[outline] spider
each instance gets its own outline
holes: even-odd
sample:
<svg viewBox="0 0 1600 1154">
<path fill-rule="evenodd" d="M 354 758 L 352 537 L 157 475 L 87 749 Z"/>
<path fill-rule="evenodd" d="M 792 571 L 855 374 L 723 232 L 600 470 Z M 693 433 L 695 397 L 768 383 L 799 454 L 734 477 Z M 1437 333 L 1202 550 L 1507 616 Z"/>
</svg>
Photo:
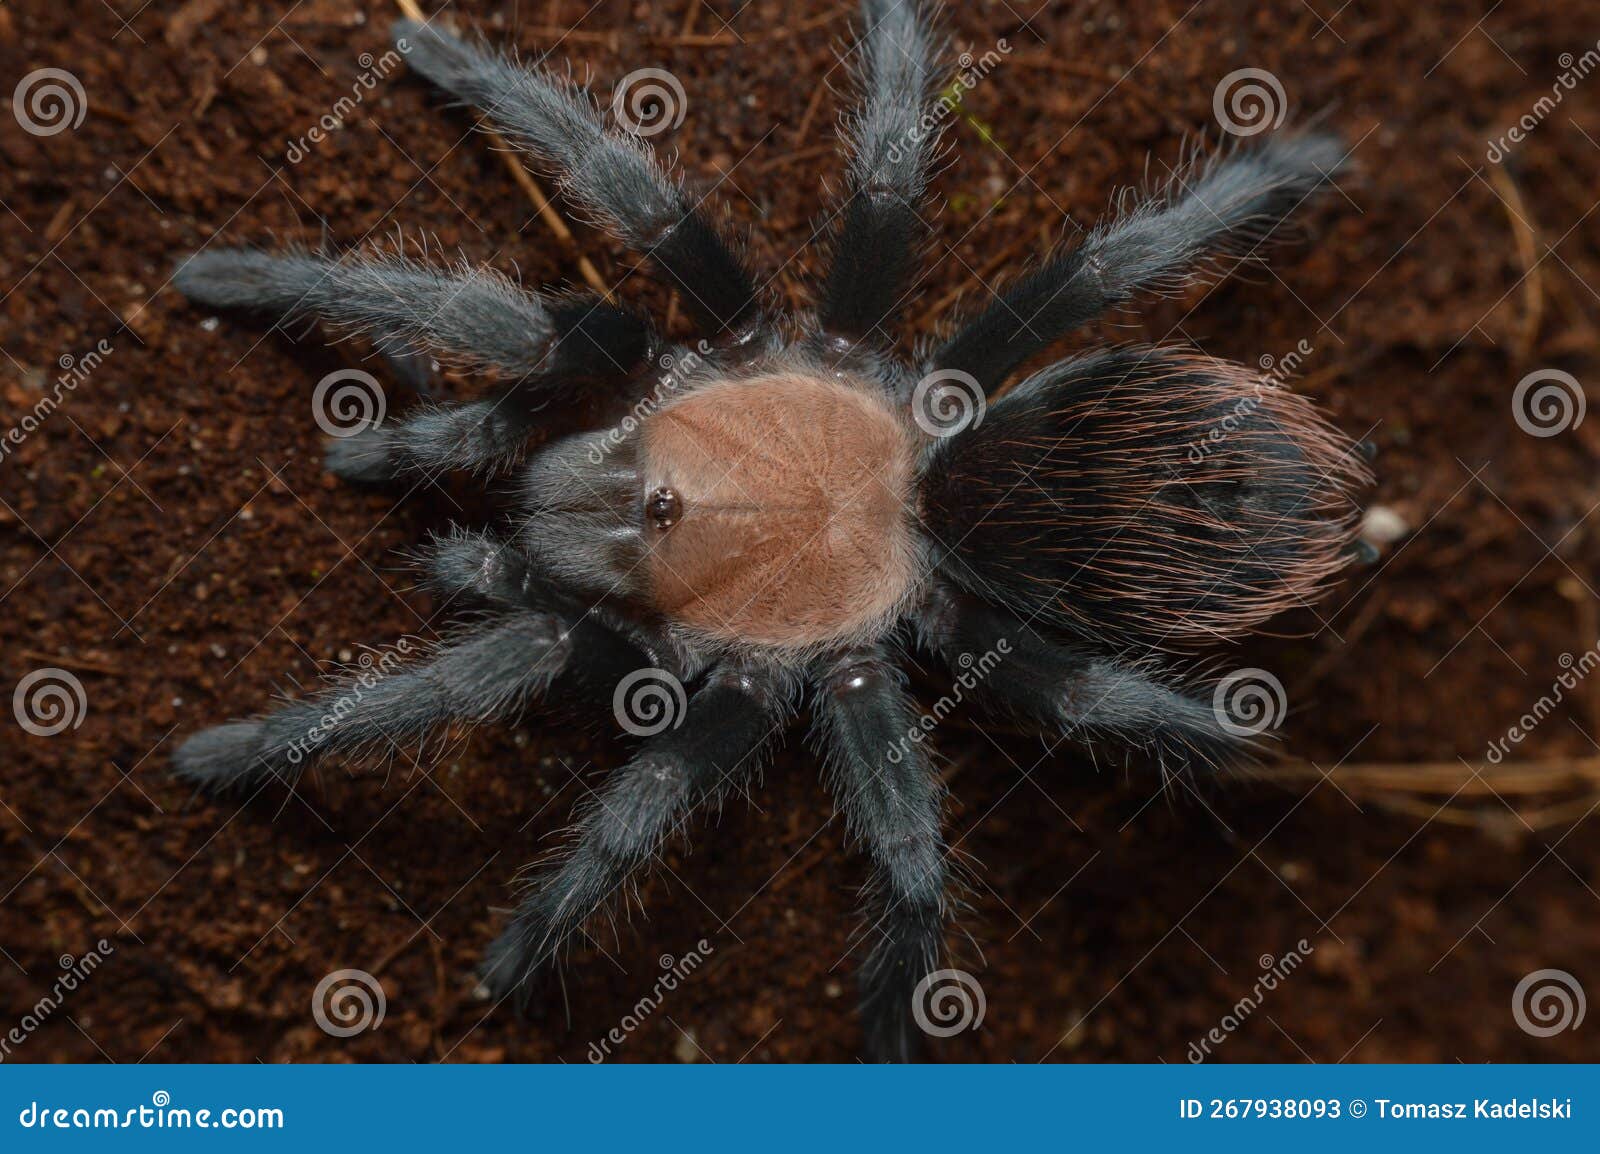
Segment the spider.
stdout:
<svg viewBox="0 0 1600 1154">
<path fill-rule="evenodd" d="M 536 870 L 481 969 L 492 995 L 521 997 L 696 809 L 750 786 L 804 699 L 835 801 L 871 862 L 860 983 L 866 1054 L 887 1061 L 916 1056 L 917 987 L 937 971 L 955 901 L 941 823 L 943 789 L 900 664 L 910 646 L 947 660 L 992 701 L 1057 735 L 1154 761 L 1167 773 L 1225 770 L 1250 752 L 1177 658 L 1311 599 L 1355 552 L 1352 490 L 1368 480 L 1356 448 L 1302 398 L 1267 385 L 1251 370 L 1180 347 L 1135 344 L 1074 355 L 1013 379 L 1060 338 L 1141 294 L 1185 286 L 1206 259 L 1246 256 L 1343 164 L 1342 145 L 1329 135 L 1288 134 L 1187 164 L 1179 175 L 1035 266 L 913 361 L 898 356 L 890 334 L 923 238 L 926 188 L 938 154 L 941 33 L 915 0 L 865 0 L 857 33 L 859 105 L 846 123 L 849 169 L 814 315 L 787 318 L 769 301 L 726 231 L 637 136 L 608 125 L 584 89 L 424 22 L 401 21 L 394 33 L 412 69 L 486 117 L 557 180 L 567 199 L 653 263 L 689 309 L 701 339 L 674 345 L 640 313 L 595 296 L 533 295 L 488 269 L 438 268 L 391 253 L 204 251 L 182 261 L 175 283 L 195 303 L 314 320 L 371 339 L 383 353 L 436 358 L 487 371 L 503 383 L 493 399 L 428 405 L 329 442 L 327 466 L 350 481 L 382 483 L 458 469 L 509 473 L 516 509 L 499 535 L 457 527 L 429 544 L 421 560 L 433 589 L 487 610 L 463 633 L 369 684 L 338 683 L 262 716 L 196 732 L 174 754 L 179 776 L 211 792 L 293 782 L 317 760 L 396 748 L 450 723 L 512 720 L 563 675 L 602 672 L 624 728 L 649 734 L 579 813 L 569 849 Z M 523 457 L 542 408 L 582 392 L 634 406 L 619 426 L 560 438 Z"/>
</svg>

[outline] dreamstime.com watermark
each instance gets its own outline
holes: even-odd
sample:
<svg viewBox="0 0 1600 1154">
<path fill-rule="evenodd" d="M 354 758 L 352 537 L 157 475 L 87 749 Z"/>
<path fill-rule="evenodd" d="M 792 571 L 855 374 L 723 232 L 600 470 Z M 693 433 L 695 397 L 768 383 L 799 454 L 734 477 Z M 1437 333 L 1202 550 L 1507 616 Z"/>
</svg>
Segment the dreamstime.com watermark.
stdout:
<svg viewBox="0 0 1600 1154">
<path fill-rule="evenodd" d="M 659 965 L 664 972 L 658 977 L 649 993 L 639 999 L 628 1013 L 597 1042 L 591 1042 L 586 1055 L 591 1064 L 601 1063 L 613 1054 L 613 1047 L 620 1047 L 660 1006 L 668 994 L 678 989 L 680 984 L 704 964 L 706 960 L 714 951 L 714 947 L 705 939 L 701 939 L 680 959 L 666 953 L 659 958 Z"/>
<path fill-rule="evenodd" d="M 614 89 L 611 105 L 612 116 L 620 128 L 637 137 L 646 139 L 674 129 L 681 125 L 686 116 L 688 103 L 684 86 L 673 73 L 661 68 L 649 67 L 630 72 L 619 81 Z"/>
<path fill-rule="evenodd" d="M 976 88 L 1013 50 L 1006 38 L 999 38 L 994 47 L 975 58 L 971 52 L 963 52 L 958 59 L 959 72 L 955 78 L 902 137 L 891 144 L 886 154 L 892 163 L 899 164 L 907 152 L 939 132 L 943 123 L 958 111 L 967 94 Z"/>
<path fill-rule="evenodd" d="M 60 371 L 48 392 L 44 393 L 0 439 L 0 462 L 29 438 L 61 405 L 65 399 L 90 377 L 116 348 L 109 340 L 102 338 L 89 351 L 79 355 L 68 353 L 62 355 L 57 362 Z"/>
<path fill-rule="evenodd" d="M 624 444 L 647 418 L 657 412 L 681 391 L 686 383 L 700 367 L 711 350 L 710 343 L 702 338 L 695 349 L 663 353 L 657 363 L 660 373 L 655 386 L 648 395 L 638 401 L 621 421 L 598 435 L 590 443 L 588 457 L 591 464 L 599 465 L 613 452 Z"/>
<path fill-rule="evenodd" d="M 1230 72 L 1219 81 L 1213 92 L 1213 113 L 1220 126 L 1231 135 L 1247 137 L 1280 127 L 1288 112 L 1288 101 L 1284 87 L 1276 75 L 1265 69 L 1248 67 Z"/>
<path fill-rule="evenodd" d="M 681 681 L 669 671 L 653 667 L 647 667 L 632 672 L 620 680 L 613 694 L 613 711 L 615 719 L 623 730 L 636 737 L 650 737 L 683 724 L 687 706 L 687 694 Z"/>
<path fill-rule="evenodd" d="M 1548 968 L 1534 971 L 1524 976 L 1515 987 L 1512 997 L 1512 1015 L 1518 1027 L 1531 1036 L 1543 1038 L 1579 1028 L 1586 1014 L 1586 996 L 1582 985 L 1574 975 L 1564 970 Z"/>
<path fill-rule="evenodd" d="M 53 1015 L 64 1003 L 115 950 L 114 944 L 105 939 L 99 939 L 91 950 L 76 959 L 71 955 L 62 955 L 59 964 L 63 972 L 56 978 L 49 991 L 35 1002 L 23 1015 L 19 1021 L 0 1037 L 0 1063 L 10 1058 L 15 1048 L 19 1047 Z"/>
<path fill-rule="evenodd" d="M 959 369 L 938 369 L 924 376 L 914 388 L 910 403 L 913 420 L 928 436 L 942 439 L 957 435 L 982 424 L 987 406 L 985 389 L 973 375 Z"/>
<path fill-rule="evenodd" d="M 1191 1064 L 1199 1064 L 1212 1054 L 1213 1048 L 1221 1045 L 1262 1005 L 1267 994 L 1272 992 L 1306 961 L 1315 948 L 1305 939 L 1301 939 L 1279 959 L 1265 953 L 1259 960 L 1261 973 L 1248 993 L 1236 1002 L 1229 1012 L 1198 1041 L 1189 1043 L 1187 1056 Z"/>
<path fill-rule="evenodd" d="M 981 1028 L 987 1009 L 986 995 L 976 977 L 967 971 L 956 969 L 941 969 L 927 974 L 915 987 L 912 997 L 912 1016 L 919 1028 L 930 1037 L 947 1038 L 966 1031 Z"/>
<path fill-rule="evenodd" d="M 1512 409 L 1515 422 L 1523 432 L 1535 437 L 1548 438 L 1579 426 L 1585 418 L 1587 407 L 1586 395 L 1582 385 L 1571 373 L 1556 368 L 1542 368 L 1526 374 L 1517 384 L 1512 394 Z"/>
<path fill-rule="evenodd" d="M 943 695 L 899 738 L 888 748 L 887 757 L 893 765 L 902 762 L 913 746 L 918 745 L 952 712 L 961 704 L 967 692 L 982 684 L 1012 651 L 1009 638 L 1000 638 L 992 648 L 975 658 L 971 653 L 962 653 L 955 663 L 962 669 L 955 678 L 950 692 Z"/>
<path fill-rule="evenodd" d="M 1262 404 L 1267 390 L 1281 389 L 1289 379 L 1297 373 L 1303 361 L 1314 353 L 1314 347 L 1307 339 L 1301 339 L 1289 353 L 1277 358 L 1270 354 L 1263 354 L 1258 361 L 1261 371 L 1255 378 L 1251 395 L 1239 399 L 1230 411 L 1204 434 L 1190 443 L 1186 456 L 1191 464 L 1200 464 L 1212 450 L 1234 432 Z"/>
<path fill-rule="evenodd" d="M 1600 640 L 1575 659 L 1570 653 L 1563 653 L 1557 660 L 1563 671 L 1552 684 L 1549 691 L 1541 696 L 1501 737 L 1489 743 L 1485 757 L 1490 764 L 1499 765 L 1515 746 L 1519 745 L 1563 702 L 1567 693 L 1576 689 L 1581 682 L 1600 665 Z"/>
<path fill-rule="evenodd" d="M 362 369 L 344 368 L 326 374 L 314 387 L 312 396 L 313 418 L 320 429 L 330 437 L 341 439 L 356 436 L 381 424 L 386 414 L 387 406 L 386 395 L 376 377 Z"/>
<path fill-rule="evenodd" d="M 319 1028 L 332 1037 L 348 1038 L 381 1026 L 386 1014 L 387 1002 L 385 990 L 378 978 L 364 970 L 348 968 L 333 971 L 320 980 L 313 991 L 311 1000 L 312 1016 Z"/>
<path fill-rule="evenodd" d="M 91 1129 L 110 1130 L 264 1129 L 281 1130 L 285 1128 L 284 1109 L 273 1107 L 253 1107 L 193 1108 L 172 1106 L 170 1092 L 158 1090 L 151 1095 L 151 1103 L 122 1109 L 109 1107 L 58 1107 L 33 1101 L 18 1113 L 19 1125 L 27 1129 Z"/>
<path fill-rule="evenodd" d="M 366 51 L 360 55 L 357 62 L 362 70 L 352 84 L 349 93 L 341 97 L 299 138 L 290 142 L 284 155 L 288 165 L 296 165 L 333 133 L 342 129 L 347 120 L 373 90 L 395 70 L 412 48 L 407 38 L 400 37 L 393 48 L 376 57 Z"/>
<path fill-rule="evenodd" d="M 1213 714 L 1220 728 L 1236 737 L 1256 736 L 1281 726 L 1287 712 L 1286 692 L 1280 680 L 1265 669 L 1250 667 L 1231 672 L 1218 682 L 1213 693 Z"/>
<path fill-rule="evenodd" d="M 45 667 L 30 672 L 19 681 L 13 693 L 12 704 L 14 719 L 24 731 L 35 736 L 49 737 L 80 726 L 86 714 L 87 698 L 83 683 L 71 671 L 57 667 Z"/>
<path fill-rule="evenodd" d="M 1488 142 L 1485 157 L 1490 163 L 1498 164 L 1505 160 L 1515 145 L 1522 143 L 1563 103 L 1566 93 L 1575 90 L 1579 82 L 1588 78 L 1600 65 L 1600 40 L 1577 58 L 1571 52 L 1561 53 L 1557 63 L 1563 70 L 1552 84 L 1550 95 L 1541 97 L 1501 136 Z"/>
<path fill-rule="evenodd" d="M 12 100 L 13 116 L 25 132 L 37 137 L 50 137 L 80 127 L 88 113 L 88 101 L 83 85 L 74 74 L 64 69 L 49 67 L 35 70 L 24 76 L 14 88 Z"/>
<path fill-rule="evenodd" d="M 290 742 L 285 755 L 291 764 L 299 765 L 359 706 L 366 694 L 394 671 L 417 647 L 410 638 L 401 638 L 391 649 L 362 652 L 354 665 L 352 675 L 337 697 L 327 704 L 318 720 L 301 735 Z"/>
</svg>

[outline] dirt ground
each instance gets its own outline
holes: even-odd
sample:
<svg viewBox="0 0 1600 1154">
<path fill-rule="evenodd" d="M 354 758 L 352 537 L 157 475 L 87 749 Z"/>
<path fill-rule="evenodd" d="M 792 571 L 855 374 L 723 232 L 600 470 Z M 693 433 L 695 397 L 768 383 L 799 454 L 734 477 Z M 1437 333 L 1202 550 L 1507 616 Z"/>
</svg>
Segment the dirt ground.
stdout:
<svg viewBox="0 0 1600 1154">
<path fill-rule="evenodd" d="M 846 1061 L 857 1055 L 852 938 L 864 862 L 849 850 L 799 726 L 753 796 L 699 826 L 641 889 L 644 911 L 583 947 L 525 1020 L 477 995 L 474 964 L 504 920 L 517 870 L 547 849 L 586 789 L 628 754 L 624 742 L 541 711 L 378 771 L 332 767 L 296 793 L 270 792 L 243 806 L 196 799 L 165 776 L 177 740 L 310 683 L 332 662 L 446 628 L 402 558 L 429 530 L 484 513 L 464 481 L 399 496 L 340 485 L 321 466 L 311 384 L 369 350 L 286 338 L 247 316 L 211 317 L 168 287 L 173 257 L 208 243 L 350 242 L 403 232 L 541 283 L 579 283 L 578 256 L 662 316 L 675 304 L 614 242 L 575 222 L 570 245 L 557 240 L 469 120 L 400 66 L 382 77 L 324 140 L 306 134 L 381 63 L 393 8 L 384 0 L 14 0 L 0 5 L 0 75 L 7 93 L 40 68 L 64 69 L 82 86 L 83 121 L 46 136 L 0 114 L 0 399 L 13 429 L 66 377 L 83 376 L 0 462 L 0 688 L 16 696 L 0 742 L 0 1031 L 32 1015 L 69 963 L 100 954 L 98 968 L 5 1053 L 7 1060 L 580 1061 L 615 1027 L 615 1060 Z M 1121 316 L 1088 339 L 1176 339 L 1253 364 L 1307 345 L 1292 384 L 1377 448 L 1375 501 L 1402 532 L 1328 600 L 1218 660 L 1273 672 L 1289 702 L 1279 780 L 1163 792 L 1152 774 L 1101 765 L 963 710 L 937 733 L 951 790 L 948 832 L 975 879 L 954 957 L 984 991 L 982 1026 L 929 1043 L 934 1060 L 1185 1061 L 1213 1028 L 1212 1061 L 1527 1061 L 1600 1059 L 1595 1022 L 1539 1036 L 1512 1004 L 1520 980 L 1547 969 L 1600 996 L 1600 847 L 1595 843 L 1600 679 L 1557 682 L 1600 642 L 1600 419 L 1533 437 L 1516 420 L 1513 390 L 1531 371 L 1555 369 L 1594 385 L 1600 304 L 1600 77 L 1581 74 L 1600 27 L 1567 4 L 1201 0 L 1001 0 L 952 6 L 957 50 L 1010 49 L 962 102 L 909 342 L 1102 213 L 1115 191 L 1175 162 L 1187 141 L 1221 139 L 1213 97 L 1228 72 L 1265 69 L 1294 113 L 1343 133 L 1356 165 L 1265 269 Z M 460 0 L 451 18 L 532 55 L 556 48 L 604 94 L 633 68 L 666 68 L 686 90 L 686 118 L 666 137 L 692 183 L 727 205 L 780 294 L 800 306 L 818 266 L 807 240 L 833 180 L 849 3 Z M 374 974 L 386 1000 L 382 1023 L 345 1039 L 323 1031 L 311 1013 L 315 987 L 341 968 Z M 84 691 L 64 732 L 43 736 L 20 725 L 24 679 L 64 668 Z M 704 958 L 680 986 L 625 1025 L 664 971 L 705 942 Z M 1538 722 L 1488 767 L 1489 748 L 1538 706 Z M 1257 980 L 1294 956 L 1294 973 L 1263 993 Z M 931 667 L 915 683 L 930 699 L 942 690 Z M 1526 117 L 1524 139 L 1490 147 Z"/>
</svg>

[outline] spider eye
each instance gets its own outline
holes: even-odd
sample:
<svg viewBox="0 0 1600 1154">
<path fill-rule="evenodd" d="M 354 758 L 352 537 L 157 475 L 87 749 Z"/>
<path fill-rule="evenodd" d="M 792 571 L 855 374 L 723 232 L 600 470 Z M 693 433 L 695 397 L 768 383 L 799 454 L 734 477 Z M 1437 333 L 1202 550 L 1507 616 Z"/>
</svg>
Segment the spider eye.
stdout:
<svg viewBox="0 0 1600 1154">
<path fill-rule="evenodd" d="M 663 531 L 669 529 L 680 519 L 682 511 L 682 502 L 676 491 L 668 487 L 659 487 L 652 492 L 647 502 L 647 515 L 656 528 Z"/>
</svg>

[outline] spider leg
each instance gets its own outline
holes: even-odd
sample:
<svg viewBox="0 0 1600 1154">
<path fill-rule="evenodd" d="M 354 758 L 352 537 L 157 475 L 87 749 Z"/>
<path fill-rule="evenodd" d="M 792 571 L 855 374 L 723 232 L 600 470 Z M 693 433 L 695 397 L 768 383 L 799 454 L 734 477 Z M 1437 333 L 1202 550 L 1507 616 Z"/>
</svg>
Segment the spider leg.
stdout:
<svg viewBox="0 0 1600 1154">
<path fill-rule="evenodd" d="M 651 737 L 631 761 L 611 775 L 576 826 L 574 847 L 559 863 L 535 875 L 509 926 L 491 946 L 483 964 L 483 979 L 495 996 L 527 997 L 530 980 L 590 918 L 607 902 L 683 823 L 694 805 L 717 799 L 752 778 L 787 717 L 792 693 L 782 672 L 727 664 L 714 668 L 670 728 Z"/>
<path fill-rule="evenodd" d="M 917 0 L 863 0 L 861 17 L 864 28 L 858 47 L 863 60 L 856 80 L 863 96 L 850 125 L 850 163 L 843 225 L 833 245 L 831 267 L 822 294 L 819 323 L 828 332 L 856 339 L 889 322 L 897 309 L 924 226 L 917 209 L 925 194 L 929 169 L 938 150 L 939 122 L 923 123 L 934 88 L 941 41 L 929 28 Z"/>
<path fill-rule="evenodd" d="M 639 669 L 641 659 L 686 683 L 706 670 L 710 660 L 693 646 L 682 643 L 654 619 L 639 616 L 605 602 L 576 597 L 539 568 L 538 562 L 513 541 L 502 540 L 482 532 L 458 528 L 434 538 L 422 559 L 427 585 L 446 602 L 464 599 L 504 609 L 539 608 L 556 611 L 571 624 L 571 632 L 587 653 L 581 671 L 593 683 L 608 675 L 590 651 L 625 648 L 632 654 L 631 663 L 616 672 L 620 675 Z"/>
<path fill-rule="evenodd" d="M 971 375 L 990 392 L 1021 364 L 1062 337 L 1139 292 L 1183 285 L 1192 277 L 1191 266 L 1208 255 L 1235 253 L 1250 256 L 1283 220 L 1339 170 L 1347 158 L 1339 139 L 1325 135 L 1284 135 L 1256 147 L 1204 161 L 1173 177 L 1163 192 L 1091 231 L 1083 241 L 1017 281 L 949 338 L 933 357 L 932 368 L 958 370 Z"/>
<path fill-rule="evenodd" d="M 869 1059 L 880 1061 L 910 1061 L 915 1054 L 913 999 L 916 986 L 939 965 L 949 904 L 946 897 L 946 849 L 941 836 L 942 788 L 927 753 L 917 711 L 902 687 L 902 676 L 880 647 L 843 654 L 824 675 L 818 696 L 818 734 L 827 758 L 829 783 L 853 835 L 863 843 L 874 861 L 869 889 L 873 920 L 866 933 L 875 938 L 861 971 L 862 1008 Z"/>
<path fill-rule="evenodd" d="M 506 609 L 525 609 L 534 604 L 550 606 L 552 591 L 535 577 L 527 556 L 510 544 L 481 531 L 455 527 L 450 532 L 434 536 L 422 558 L 427 586 L 446 603 L 462 599 Z"/>
<path fill-rule="evenodd" d="M 936 586 L 918 623 L 924 642 L 952 665 L 981 680 L 984 692 L 1008 707 L 1089 747 L 1100 741 L 1151 752 L 1166 778 L 1188 769 L 1224 771 L 1249 758 L 1250 743 L 1224 729 L 1214 704 L 1168 685 L 1155 667 L 1047 639 L 1016 615 L 975 598 Z"/>
<path fill-rule="evenodd" d="M 515 715 L 532 697 L 544 691 L 567 664 L 571 651 L 566 623 L 551 613 L 525 611 L 508 615 L 433 653 L 429 658 L 388 671 L 379 663 L 308 698 L 290 703 L 262 718 L 228 723 L 192 734 L 178 749 L 173 757 L 179 776 L 211 792 L 254 787 L 275 777 L 292 784 L 306 767 L 325 756 L 388 748 L 423 737 L 441 724 L 456 720 L 482 722 Z"/>
<path fill-rule="evenodd" d="M 504 275 L 486 266 L 449 272 L 385 253 L 346 254 L 341 260 L 304 253 L 270 254 L 248 248 L 197 252 L 183 259 L 174 275 L 174 285 L 193 301 L 212 307 L 257 309 L 282 318 L 315 318 L 347 332 L 368 336 L 390 355 L 424 352 L 473 368 L 491 368 L 517 381 L 558 367 L 566 374 L 589 378 L 625 376 L 642 355 L 652 336 L 646 320 L 590 297 L 547 300 L 523 291 Z"/>
<path fill-rule="evenodd" d="M 522 291 L 500 274 L 486 267 L 453 275 L 390 255 L 367 254 L 338 260 L 303 254 L 272 255 L 249 249 L 195 253 L 182 264 L 174 282 L 192 300 L 217 307 L 253 307 L 285 318 L 312 317 L 373 338 L 386 355 L 406 362 L 421 353 L 502 373 L 515 382 L 495 398 L 461 405 L 430 405 L 415 416 L 362 428 L 327 441 L 327 464 L 334 473 L 353 481 L 382 481 L 408 474 L 435 474 L 451 468 L 490 469 L 514 461 L 544 404 L 573 396 L 585 384 L 613 385 L 629 378 L 650 354 L 656 337 L 646 319 L 587 296 L 546 300 Z"/>
<path fill-rule="evenodd" d="M 610 132 L 587 92 L 543 67 L 523 67 L 504 56 L 458 38 L 433 22 L 399 21 L 393 31 L 412 68 L 459 99 L 484 111 L 514 142 L 544 161 L 561 181 L 563 190 L 629 246 L 654 258 L 702 322 L 740 338 L 751 335 L 762 320 L 751 275 L 697 204 L 639 139 L 620 131 Z"/>
<path fill-rule="evenodd" d="M 488 471 L 514 464 L 536 422 L 537 409 L 516 403 L 514 395 L 508 393 L 497 398 L 466 403 L 429 405 L 398 420 L 361 428 L 345 436 L 331 437 L 325 441 L 325 463 L 330 471 L 348 481 L 371 483 L 389 481 L 405 476 L 434 476 L 452 469 Z"/>
</svg>

